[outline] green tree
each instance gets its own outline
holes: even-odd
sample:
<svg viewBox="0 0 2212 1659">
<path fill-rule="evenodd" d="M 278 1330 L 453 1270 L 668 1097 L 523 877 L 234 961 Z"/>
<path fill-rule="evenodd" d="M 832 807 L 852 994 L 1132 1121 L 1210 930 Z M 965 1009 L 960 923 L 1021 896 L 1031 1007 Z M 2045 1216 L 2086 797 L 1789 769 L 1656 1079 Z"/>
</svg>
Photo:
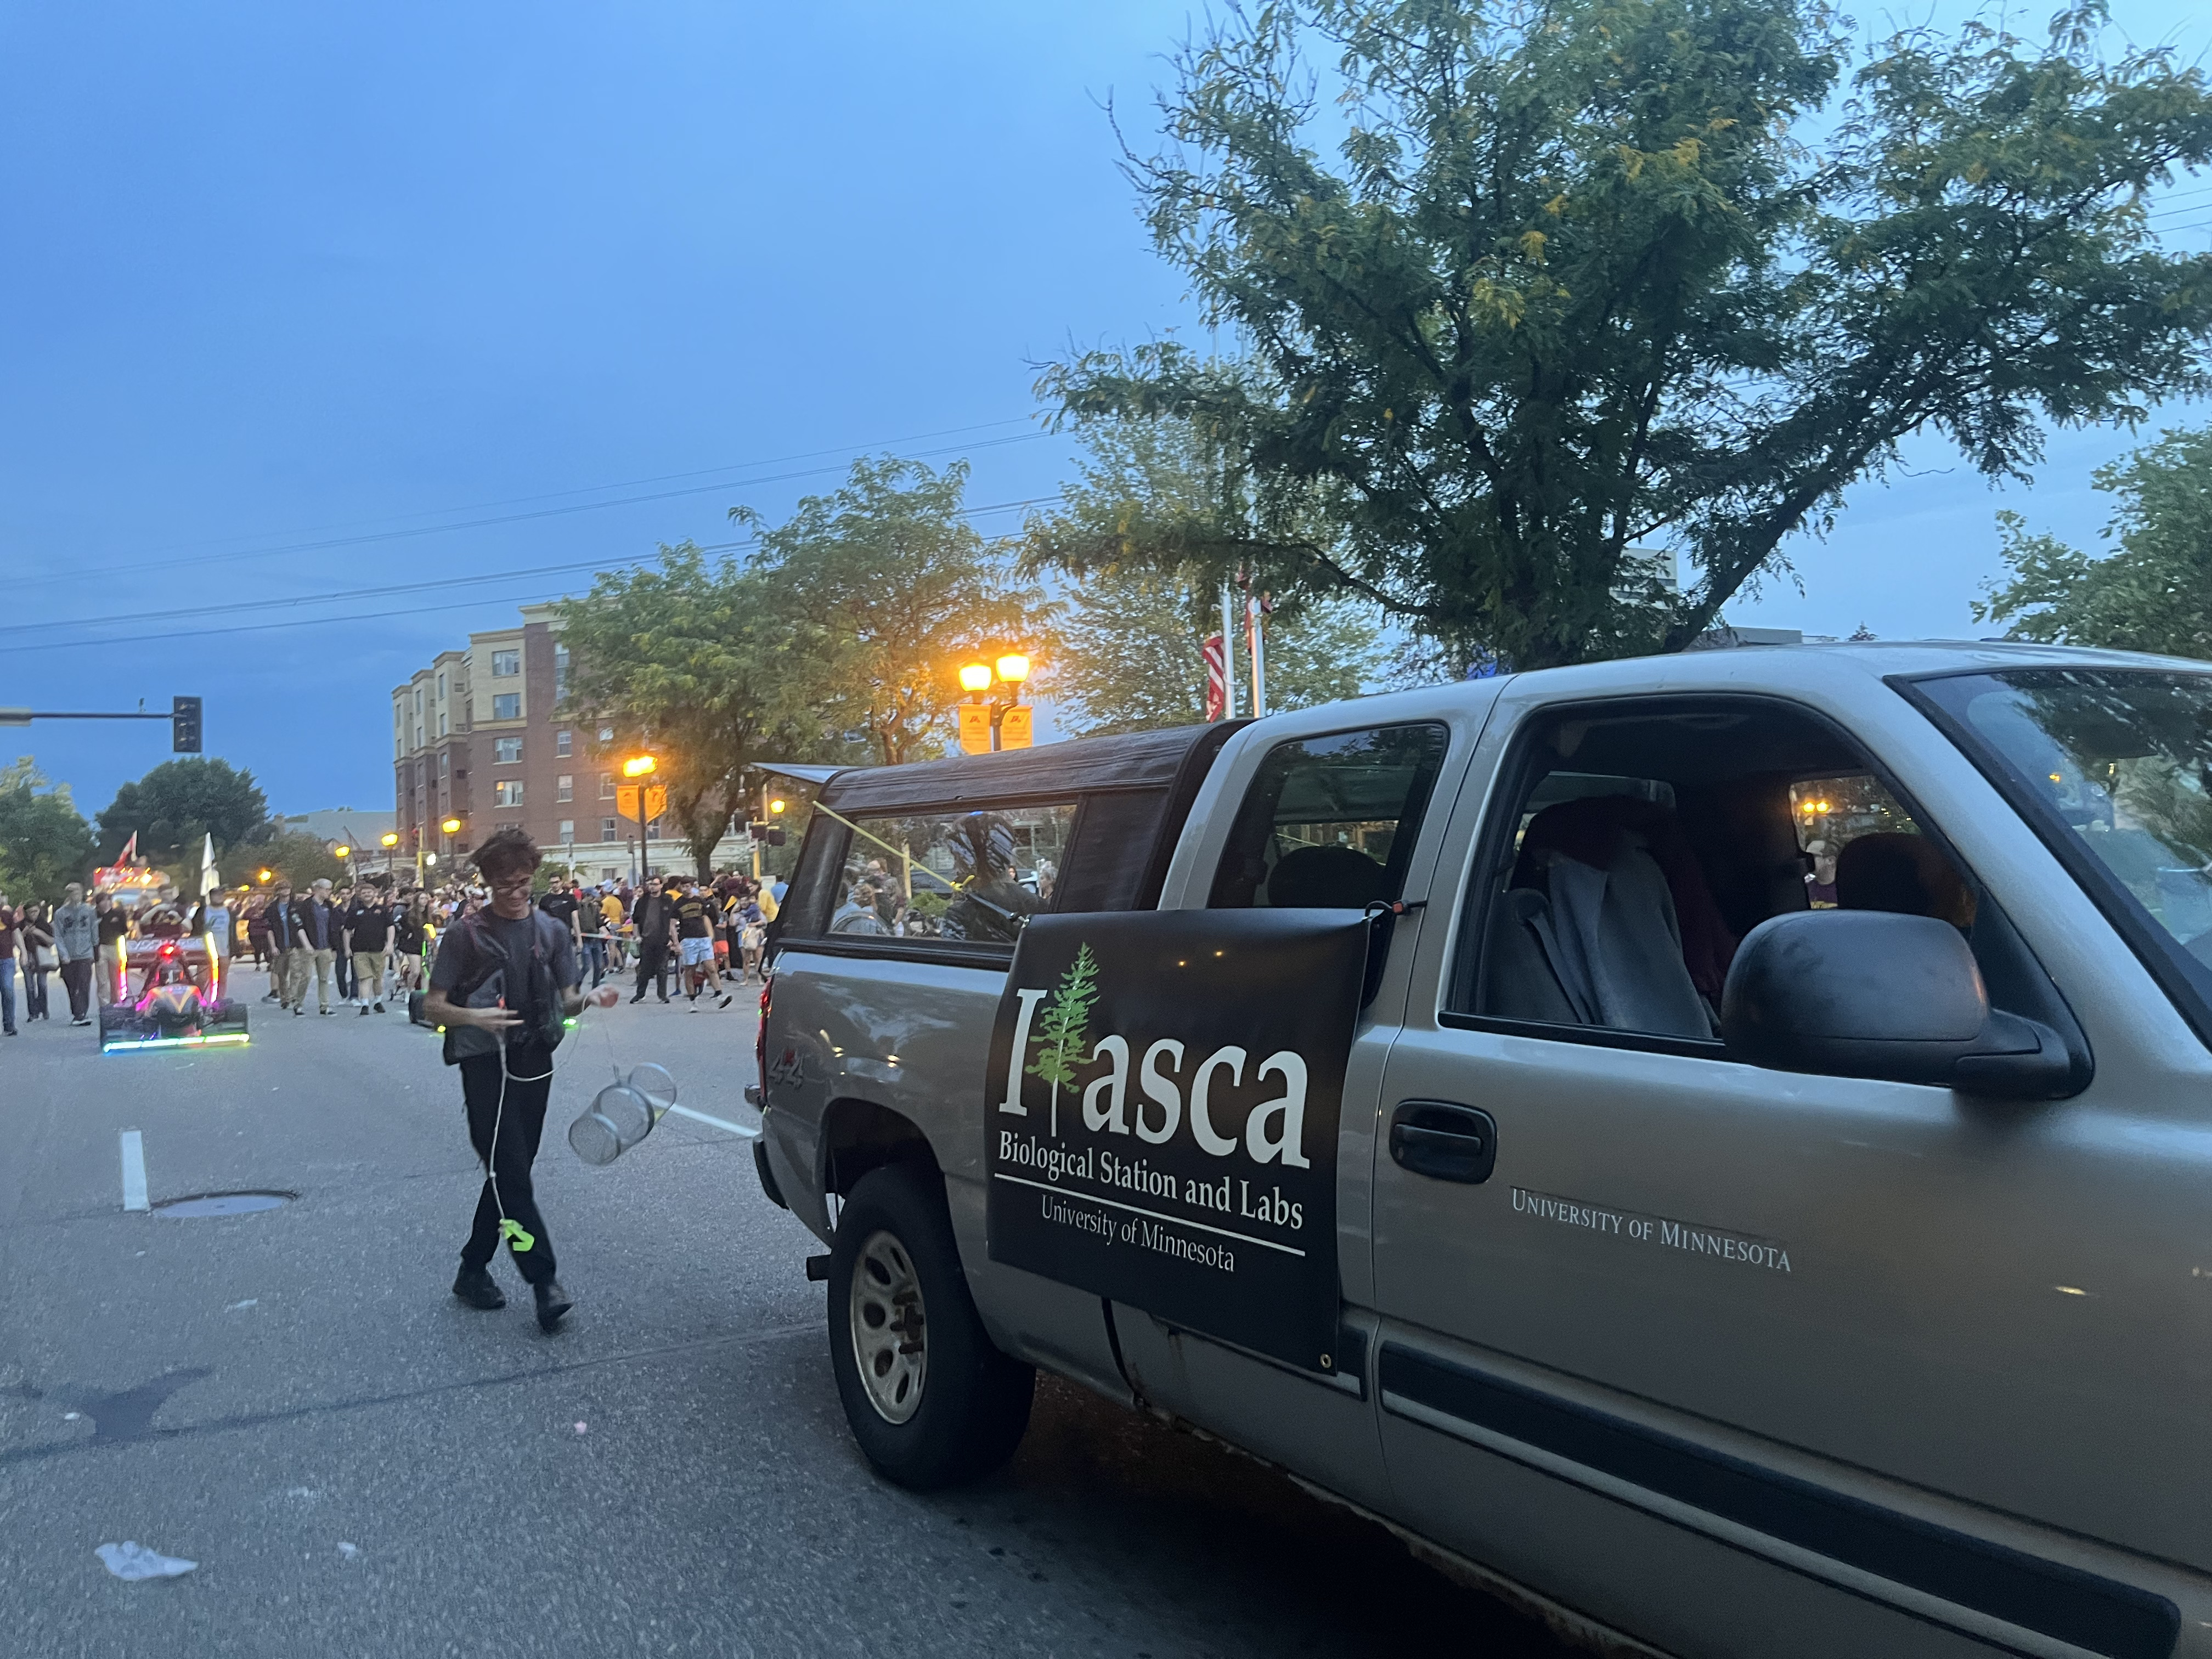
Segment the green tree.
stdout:
<svg viewBox="0 0 2212 1659">
<path fill-rule="evenodd" d="M 265 797 L 250 772 L 239 770 L 220 758 L 189 757 L 162 763 L 136 781 L 122 785 L 111 805 L 98 814 L 100 857 L 112 860 L 136 832 L 141 854 L 156 866 L 189 866 L 195 880 L 204 836 L 213 834 L 219 859 L 232 847 L 264 840 L 270 832 Z"/>
<path fill-rule="evenodd" d="M 969 469 L 961 462 L 940 471 L 889 457 L 854 461 L 846 485 L 830 495 L 805 498 L 784 525 L 761 531 L 750 569 L 766 583 L 793 621 L 801 646 L 785 659 L 784 671 L 814 708 L 820 744 L 834 751 L 850 731 L 870 760 L 886 765 L 928 757 L 953 729 L 953 708 L 963 696 L 956 676 L 963 662 L 1011 648 L 1041 653 L 1052 620 L 1049 608 L 1018 580 L 1010 550 L 986 542 L 968 523 L 961 505 Z M 757 526 L 758 515 L 738 507 L 732 519 Z"/>
<path fill-rule="evenodd" d="M 1164 106 L 1170 149 L 1130 161 L 1157 247 L 1188 275 L 1210 325 L 1233 331 L 1249 358 L 1224 365 L 1175 340 L 1079 356 L 1047 372 L 1039 391 L 1076 423 L 1174 414 L 1216 447 L 1247 514 L 1231 526 L 1192 523 L 1182 562 L 1206 586 L 1244 562 L 1276 592 L 1353 592 L 1444 648 L 1449 668 L 1492 653 L 1522 668 L 1689 644 L 1754 575 L 1786 569 L 1786 538 L 1826 527 L 1854 481 L 1882 473 L 1908 435 L 1941 434 L 1988 477 L 2025 476 L 2050 424 L 2139 421 L 2146 401 L 2203 386 L 2212 256 L 2167 256 L 2149 228 L 2144 191 L 2212 156 L 2212 101 L 2201 73 L 2159 48 L 2106 59 L 2096 3 L 2063 11 L 2042 47 L 1977 22 L 1953 38 L 1907 29 L 1868 55 L 1832 130 L 1813 131 L 1850 63 L 1841 20 L 1811 0 L 1613 0 L 1481 7 L 1465 0 L 1288 0 L 1227 17 L 1184 51 Z M 1318 49 L 1341 108 L 1331 112 L 1300 54 Z"/>
<path fill-rule="evenodd" d="M 711 566 L 695 544 L 661 548 L 658 564 L 600 575 L 589 595 L 562 605 L 562 639 L 571 650 L 570 709 L 616 733 L 603 758 L 611 765 L 642 747 L 659 763 L 651 781 L 667 788 L 668 808 L 702 878 L 710 874 L 713 848 L 744 800 L 746 770 L 758 761 L 806 758 L 812 741 L 805 726 L 806 635 L 769 579 L 726 559 Z"/>
<path fill-rule="evenodd" d="M 1070 589 L 1048 683 L 1071 728 L 1085 736 L 1186 725 L 1205 720 L 1203 639 L 1221 629 L 1218 592 L 1195 590 L 1188 579 L 1172 572 L 1120 568 L 1093 574 Z M 1385 667 L 1385 653 L 1370 607 L 1351 601 L 1310 599 L 1267 620 L 1264 638 L 1267 695 L 1271 712 L 1356 696 Z M 1243 699 L 1249 684 L 1249 659 L 1241 636 L 1231 640 L 1230 669 Z"/>
<path fill-rule="evenodd" d="M 1082 945 L 1044 1012 L 1038 1026 L 1040 1048 L 1036 1059 L 1026 1068 L 1027 1073 L 1046 1080 L 1051 1085 L 1050 1134 L 1057 1139 L 1057 1094 L 1062 1084 L 1073 1085 L 1077 1079 L 1079 1066 L 1084 1062 L 1089 1012 L 1096 999 L 1098 963 L 1088 943 Z"/>
<path fill-rule="evenodd" d="M 1989 584 L 1986 600 L 1973 607 L 1976 619 L 2008 624 L 2013 637 L 2212 659 L 2212 428 L 2166 431 L 2159 441 L 2097 471 L 2094 484 L 2117 500 L 2103 536 L 2118 541 L 2118 550 L 2099 559 L 2045 534 L 2032 534 L 2019 514 L 1999 514 L 2009 580 Z"/>
<path fill-rule="evenodd" d="M 1187 572 L 1205 545 L 1224 546 L 1237 539 L 1249 516 L 1218 460 L 1189 423 L 1170 419 L 1098 422 L 1085 432 L 1088 451 L 1058 510 L 1032 517 L 1024 530 L 1021 565 L 1031 573 L 1056 569 L 1080 577 L 1069 586 L 1049 680 L 1079 731 L 1100 733 L 1188 724 L 1205 719 L 1202 640 L 1221 629 L 1218 588 L 1198 586 Z M 1360 599 L 1294 598 L 1267 620 L 1264 641 L 1268 707 L 1284 710 L 1353 696 L 1382 667 L 1384 654 L 1376 609 Z M 1228 641 L 1229 671 L 1240 687 L 1249 685 L 1249 657 L 1240 628 Z"/>
<path fill-rule="evenodd" d="M 94 847 L 89 826 L 75 807 L 67 784 L 50 787 L 28 756 L 0 770 L 0 887 L 15 902 L 59 901 L 63 888 L 70 881 L 85 882 L 94 862 Z"/>
<path fill-rule="evenodd" d="M 345 878 L 347 860 L 340 860 L 321 838 L 302 830 L 288 830 L 275 835 L 269 841 L 247 843 L 251 860 L 223 872 L 228 878 L 259 885 L 259 874 L 264 869 L 290 882 L 295 891 L 304 892 L 316 879 L 330 879 L 335 885 Z M 197 878 L 197 864 L 190 873 Z"/>
</svg>

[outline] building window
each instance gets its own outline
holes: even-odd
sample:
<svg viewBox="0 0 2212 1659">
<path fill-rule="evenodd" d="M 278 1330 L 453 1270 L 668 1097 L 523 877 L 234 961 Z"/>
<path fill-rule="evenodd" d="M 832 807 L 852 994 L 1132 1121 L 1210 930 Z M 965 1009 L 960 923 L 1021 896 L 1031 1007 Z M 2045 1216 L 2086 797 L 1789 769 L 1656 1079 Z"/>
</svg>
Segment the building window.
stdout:
<svg viewBox="0 0 2212 1659">
<path fill-rule="evenodd" d="M 495 783 L 493 805 L 496 807 L 518 806 L 523 804 L 523 783 L 520 781 L 502 781 Z"/>
<path fill-rule="evenodd" d="M 493 700 L 493 718 L 497 720 L 520 719 L 520 694 L 517 693 L 495 694 Z"/>
<path fill-rule="evenodd" d="M 418 685 L 414 690 L 414 711 L 418 717 L 423 711 L 423 690 Z"/>
<path fill-rule="evenodd" d="M 614 817 L 602 817 L 601 841 L 608 842 L 611 842 L 618 839 L 620 833 L 620 826 L 617 819 Z"/>
<path fill-rule="evenodd" d="M 520 653 L 519 649 L 495 650 L 491 654 L 491 673 L 494 678 L 508 678 L 519 676 L 520 672 Z"/>
<path fill-rule="evenodd" d="M 554 649 L 554 693 L 556 702 L 568 695 L 570 659 L 569 648 L 563 645 L 556 644 Z"/>
<path fill-rule="evenodd" d="M 448 721 L 448 713 L 441 708 L 438 719 L 439 733 L 441 738 L 447 736 L 449 731 Z"/>
<path fill-rule="evenodd" d="M 495 739 L 495 764 L 520 764 L 522 759 L 523 739 L 519 737 L 501 737 Z"/>
<path fill-rule="evenodd" d="M 569 757 L 572 754 L 572 731 L 562 730 L 556 733 L 556 752 L 557 757 Z"/>
<path fill-rule="evenodd" d="M 450 753 L 441 752 L 438 762 L 438 772 L 441 778 L 447 776 L 449 770 Z"/>
<path fill-rule="evenodd" d="M 556 801 L 568 802 L 574 799 L 574 781 L 573 775 L 558 775 L 556 781 Z"/>
<path fill-rule="evenodd" d="M 599 729 L 598 740 L 602 744 L 612 743 L 614 737 L 614 731 L 611 726 L 603 726 Z"/>
<path fill-rule="evenodd" d="M 437 696 L 440 701 L 444 701 L 447 696 L 447 676 L 441 672 L 437 678 Z"/>
<path fill-rule="evenodd" d="M 414 739 L 414 746 L 418 749 L 423 745 L 424 740 L 423 727 L 418 723 L 415 728 Z"/>
<path fill-rule="evenodd" d="M 573 819 L 559 820 L 559 828 L 558 839 L 562 844 L 574 844 L 575 838 L 575 824 Z"/>
<path fill-rule="evenodd" d="M 617 787 L 614 776 L 611 773 L 602 773 L 600 776 L 599 797 L 603 799 L 611 799 L 615 798 L 617 793 Z"/>
</svg>

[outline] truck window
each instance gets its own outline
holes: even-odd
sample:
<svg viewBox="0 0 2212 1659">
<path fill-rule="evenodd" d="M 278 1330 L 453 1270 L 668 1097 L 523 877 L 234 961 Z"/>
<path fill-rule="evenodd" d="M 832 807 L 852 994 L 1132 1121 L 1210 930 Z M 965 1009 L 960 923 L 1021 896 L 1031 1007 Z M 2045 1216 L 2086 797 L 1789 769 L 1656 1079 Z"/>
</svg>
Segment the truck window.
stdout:
<svg viewBox="0 0 2212 1659">
<path fill-rule="evenodd" d="M 2212 674 L 2114 669 L 2036 669 L 1938 677 L 1911 683 L 1908 689 L 2003 791 L 2096 900 L 2207 1040 L 2212 1042 Z"/>
<path fill-rule="evenodd" d="M 1504 807 L 1485 834 L 1480 877 L 1472 884 L 1449 1012 L 1553 1025 L 1593 1027 L 1698 1042 L 1716 1042 L 1721 991 L 1738 941 L 1761 921 L 1786 911 L 1829 908 L 1878 909 L 1933 915 L 1971 930 L 1977 905 L 1972 884 L 1841 735 L 1825 723 L 1784 706 L 1738 700 L 1687 707 L 1625 702 L 1535 721 L 1508 764 Z"/>
<path fill-rule="evenodd" d="M 1210 908 L 1358 908 L 1397 896 L 1447 745 L 1448 730 L 1439 724 L 1420 722 L 1285 741 L 1268 750 L 1238 811 L 1212 890 Z"/>
<path fill-rule="evenodd" d="M 826 925 L 830 934 L 1011 944 L 1018 939 L 1029 915 L 1053 909 L 1077 810 L 1072 802 L 908 815 L 857 816 L 848 842 L 839 900 Z"/>
</svg>

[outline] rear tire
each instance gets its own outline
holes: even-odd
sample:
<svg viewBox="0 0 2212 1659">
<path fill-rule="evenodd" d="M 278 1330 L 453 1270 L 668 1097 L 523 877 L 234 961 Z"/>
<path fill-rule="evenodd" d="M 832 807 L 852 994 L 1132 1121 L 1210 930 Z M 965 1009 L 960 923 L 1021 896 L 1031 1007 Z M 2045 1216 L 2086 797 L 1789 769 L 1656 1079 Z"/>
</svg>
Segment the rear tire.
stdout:
<svg viewBox="0 0 2212 1659">
<path fill-rule="evenodd" d="M 990 1341 L 970 1297 L 935 1171 L 893 1164 L 872 1170 L 860 1182 L 842 1207 L 830 1261 L 829 1321 L 833 1372 L 848 1424 L 865 1455 L 885 1478 L 912 1489 L 927 1490 L 973 1480 L 997 1468 L 1012 1455 L 1027 1428 L 1035 1370 L 1008 1358 Z"/>
</svg>

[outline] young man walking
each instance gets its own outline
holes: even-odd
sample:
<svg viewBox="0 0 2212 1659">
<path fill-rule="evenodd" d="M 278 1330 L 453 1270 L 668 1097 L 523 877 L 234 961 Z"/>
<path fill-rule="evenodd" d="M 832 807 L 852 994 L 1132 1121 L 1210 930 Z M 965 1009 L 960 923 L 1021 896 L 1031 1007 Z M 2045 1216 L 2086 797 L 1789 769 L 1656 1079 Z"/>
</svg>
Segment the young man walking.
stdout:
<svg viewBox="0 0 2212 1659">
<path fill-rule="evenodd" d="M 362 1017 L 385 1012 L 386 959 L 391 939 L 393 911 L 387 892 L 372 882 L 358 884 L 343 917 L 349 938 L 355 994 L 353 1000 Z"/>
<path fill-rule="evenodd" d="M 643 1000 L 648 979 L 655 980 L 659 1002 L 667 1003 L 668 961 L 672 926 L 672 908 L 659 878 L 648 878 L 638 896 L 632 915 L 639 954 L 635 994 L 630 1000 L 633 1004 Z"/>
<path fill-rule="evenodd" d="M 588 1006 L 611 1007 L 621 999 L 612 985 L 586 994 L 580 989 L 573 933 L 532 907 L 530 888 L 542 854 L 526 831 L 513 826 L 495 831 L 473 854 L 490 892 L 489 906 L 441 934 L 423 1011 L 428 1020 L 447 1028 L 447 1060 L 459 1066 L 470 1137 L 487 1174 L 452 1292 L 471 1307 L 492 1310 L 506 1304 L 488 1268 L 503 1237 L 535 1300 L 540 1328 L 551 1334 L 574 1304 L 557 1279 L 552 1243 L 535 1201 L 531 1172 L 543 1131 L 553 1065 L 564 1018 Z"/>
<path fill-rule="evenodd" d="M 343 935 L 342 914 L 332 902 L 331 881 L 320 878 L 312 884 L 308 900 L 296 906 L 307 959 L 312 965 L 320 1015 L 333 1016 L 333 986 L 334 969 Z M 307 988 L 304 974 L 293 1009 L 295 1016 L 304 1015 Z"/>
<path fill-rule="evenodd" d="M 82 884 L 72 882 L 65 885 L 64 903 L 55 911 L 53 927 L 60 975 L 68 994 L 72 1026 L 88 1026 L 92 978 L 99 951 L 98 917 L 94 907 L 84 902 Z"/>
</svg>

